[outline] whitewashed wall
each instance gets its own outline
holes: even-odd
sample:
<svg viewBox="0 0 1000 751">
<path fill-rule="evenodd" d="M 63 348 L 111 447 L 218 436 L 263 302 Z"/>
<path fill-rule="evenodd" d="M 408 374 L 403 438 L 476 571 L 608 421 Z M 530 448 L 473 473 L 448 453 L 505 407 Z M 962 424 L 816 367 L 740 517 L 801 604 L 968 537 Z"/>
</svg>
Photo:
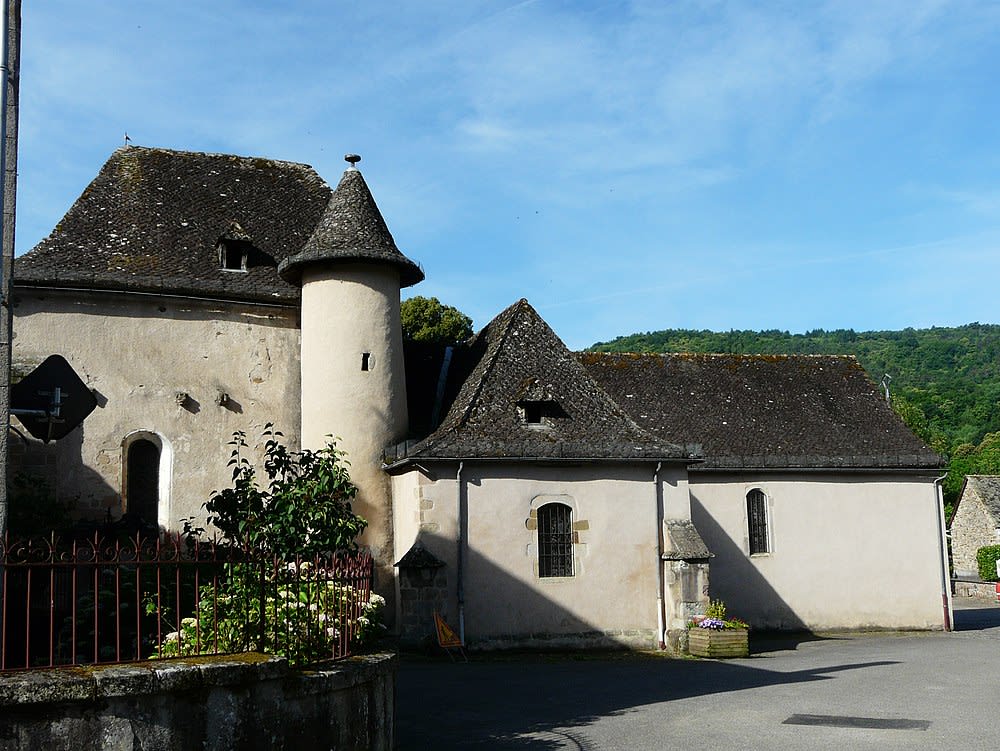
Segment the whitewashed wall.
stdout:
<svg viewBox="0 0 1000 751">
<path fill-rule="evenodd" d="M 468 518 L 464 575 L 466 636 L 471 643 L 502 645 L 507 640 L 524 643 L 533 639 L 613 641 L 646 646 L 656 643 L 658 571 L 657 502 L 653 464 L 624 466 L 607 463 L 544 466 L 525 463 L 466 462 L 461 473 L 462 505 Z M 417 539 L 448 566 L 449 582 L 455 581 L 457 566 L 458 464 L 432 464 L 433 481 L 412 470 L 394 478 L 397 561 Z M 532 510 L 550 500 L 570 505 L 579 542 L 574 545 L 574 576 L 562 578 L 538 577 L 537 531 L 533 527 Z M 685 470 L 663 467 L 660 476 L 664 505 L 672 514 L 689 507 Z M 452 625 L 457 625 L 457 603 L 454 597 L 445 605 Z"/>
<path fill-rule="evenodd" d="M 938 498 L 932 477 L 863 474 L 691 473 L 692 519 L 714 556 L 711 562 L 711 597 L 725 600 L 730 613 L 765 628 L 858 629 L 869 627 L 943 629 L 945 618 L 942 596 L 942 569 Z M 758 487 L 767 495 L 771 542 L 770 554 L 749 556 L 746 493 Z"/>
<path fill-rule="evenodd" d="M 77 500 L 81 513 L 103 517 L 106 508 L 120 514 L 123 441 L 138 430 L 161 437 L 170 456 L 168 501 L 159 507 L 160 526 L 177 529 L 180 517 L 204 517 L 202 505 L 213 492 L 231 484 L 228 443 L 234 430 L 244 430 L 251 445 L 257 445 L 266 422 L 274 422 L 293 449 L 298 447 L 299 417 L 299 334 L 297 309 L 123 294 L 19 289 L 15 294 L 14 353 L 15 370 L 24 374 L 50 354 L 62 354 L 97 396 L 100 404 L 83 425 L 58 443 L 31 451 L 54 454 L 59 495 Z M 228 405 L 215 404 L 219 392 L 228 394 Z M 184 406 L 177 403 L 177 393 L 190 395 Z"/>
</svg>

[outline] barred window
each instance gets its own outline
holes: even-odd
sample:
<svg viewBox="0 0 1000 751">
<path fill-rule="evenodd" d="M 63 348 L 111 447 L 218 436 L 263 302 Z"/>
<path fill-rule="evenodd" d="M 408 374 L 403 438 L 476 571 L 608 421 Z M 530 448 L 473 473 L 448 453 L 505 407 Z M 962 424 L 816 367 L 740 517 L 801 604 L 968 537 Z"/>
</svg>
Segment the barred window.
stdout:
<svg viewBox="0 0 1000 751">
<path fill-rule="evenodd" d="M 767 498 L 764 492 L 759 489 L 753 489 L 747 495 L 747 510 L 749 549 L 749 555 L 770 553 L 770 546 L 767 512 Z"/>
<path fill-rule="evenodd" d="M 569 506 L 558 503 L 549 503 L 538 508 L 537 515 L 539 570 L 539 577 L 564 577 L 573 576 L 573 545 L 572 510 Z"/>
</svg>

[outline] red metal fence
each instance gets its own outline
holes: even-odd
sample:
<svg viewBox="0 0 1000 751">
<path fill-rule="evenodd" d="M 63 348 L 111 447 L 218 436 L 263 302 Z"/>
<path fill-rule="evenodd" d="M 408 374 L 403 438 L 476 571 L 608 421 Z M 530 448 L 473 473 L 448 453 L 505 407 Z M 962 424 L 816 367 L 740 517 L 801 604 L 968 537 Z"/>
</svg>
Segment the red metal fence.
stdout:
<svg viewBox="0 0 1000 751">
<path fill-rule="evenodd" d="M 239 550 L 216 543 L 175 538 L 145 539 L 139 537 L 75 540 L 37 539 L 0 542 L 0 670 L 18 670 L 67 665 L 130 662 L 162 657 L 258 651 L 282 655 L 295 665 L 345 657 L 372 632 L 378 603 L 371 594 L 372 560 L 367 550 L 288 560 L 255 551 Z"/>
</svg>

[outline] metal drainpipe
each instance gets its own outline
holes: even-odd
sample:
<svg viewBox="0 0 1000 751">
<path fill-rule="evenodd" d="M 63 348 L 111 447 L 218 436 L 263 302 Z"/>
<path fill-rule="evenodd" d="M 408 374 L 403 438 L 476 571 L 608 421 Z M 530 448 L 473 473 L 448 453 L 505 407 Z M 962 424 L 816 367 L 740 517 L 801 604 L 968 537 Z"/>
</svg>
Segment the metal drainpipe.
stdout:
<svg viewBox="0 0 1000 751">
<path fill-rule="evenodd" d="M 944 617 L 944 626 L 946 631 L 952 631 L 952 610 L 950 594 L 950 583 L 948 571 L 947 545 L 945 531 L 943 493 L 942 483 L 948 474 L 936 478 L 934 482 L 935 490 L 935 500 L 938 523 L 940 561 L 941 569 L 942 602 Z"/>
<path fill-rule="evenodd" d="M 653 476 L 654 496 L 656 506 L 657 528 L 656 532 L 657 536 L 657 625 L 658 645 L 660 649 L 664 649 L 666 645 L 665 636 L 665 619 L 663 590 L 664 586 L 663 569 L 663 514 L 659 488 L 659 478 L 662 462 L 658 462 Z"/>
<path fill-rule="evenodd" d="M 8 58 L 9 14 L 9 0 L 0 0 L 0 83 L 0 236 L 7 234 L 4 224 L 6 205 L 6 176 L 7 132 L 7 108 L 9 77 Z M 6 365 L 0 377 L 0 394 L 4 402 L 0 405 L 0 420 L 3 424 L 0 428 L 3 432 L 2 451 L 0 458 L 0 540 L 5 537 L 8 527 L 7 469 L 8 464 L 7 443 L 7 435 L 10 425 L 9 398 L 10 376 L 10 355 L 5 352 L 0 361 L 0 368 L 5 361 Z M 7 299 L 8 286 L 2 282 L 5 278 L 4 255 L 0 251 L 0 305 L 7 306 L 7 315 L 13 315 Z M 0 332 L 0 338 L 4 339 L 0 346 L 10 348 L 11 344 L 8 328 L 7 333 Z"/>
<path fill-rule="evenodd" d="M 462 474 L 464 467 L 464 462 L 459 462 L 456 478 L 456 487 L 457 527 L 458 531 L 457 538 L 457 589 L 459 633 L 460 641 L 465 646 L 464 599 L 464 579 L 463 575 L 464 563 L 464 549 L 465 533 L 462 503 Z"/>
</svg>

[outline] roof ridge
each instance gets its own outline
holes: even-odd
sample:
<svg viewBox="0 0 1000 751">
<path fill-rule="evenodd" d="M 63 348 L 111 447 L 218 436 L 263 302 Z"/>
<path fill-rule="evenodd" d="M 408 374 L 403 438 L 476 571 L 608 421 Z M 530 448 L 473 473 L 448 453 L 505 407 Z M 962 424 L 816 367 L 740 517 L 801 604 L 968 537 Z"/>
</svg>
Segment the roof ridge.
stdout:
<svg viewBox="0 0 1000 751">
<path fill-rule="evenodd" d="M 274 158 L 266 156 L 247 154 L 238 154 L 223 152 L 201 151 L 186 149 L 176 149 L 164 147 L 130 144 L 126 146 L 120 146 L 112 153 L 112 157 L 118 154 L 125 154 L 130 151 L 140 150 L 154 152 L 158 152 L 182 156 L 186 155 L 195 156 L 220 157 L 248 161 L 256 161 L 261 160 L 281 166 L 306 168 L 315 172 L 325 184 L 329 185 L 324 178 L 320 175 L 314 166 L 308 163 Z"/>
<path fill-rule="evenodd" d="M 853 353 L 738 353 L 677 351 L 663 352 L 599 352 L 583 350 L 573 353 L 580 357 L 623 357 L 638 358 L 642 357 L 655 358 L 680 357 L 729 358 L 759 359 L 763 358 L 780 359 L 848 359 L 857 361 L 857 355 Z"/>
<path fill-rule="evenodd" d="M 456 429 L 465 425 L 471 413 L 473 404 L 476 403 L 484 387 L 498 360 L 502 346 L 506 341 L 514 320 L 516 312 L 515 308 L 519 308 L 525 304 L 528 304 L 526 298 L 522 298 L 497 315 L 494 321 L 501 318 L 509 312 L 503 326 L 488 362 L 483 370 L 473 393 L 466 403 L 461 415 L 456 423 Z M 490 324 L 486 325 L 473 339 L 469 346 L 473 346 L 480 336 L 485 333 Z"/>
</svg>

